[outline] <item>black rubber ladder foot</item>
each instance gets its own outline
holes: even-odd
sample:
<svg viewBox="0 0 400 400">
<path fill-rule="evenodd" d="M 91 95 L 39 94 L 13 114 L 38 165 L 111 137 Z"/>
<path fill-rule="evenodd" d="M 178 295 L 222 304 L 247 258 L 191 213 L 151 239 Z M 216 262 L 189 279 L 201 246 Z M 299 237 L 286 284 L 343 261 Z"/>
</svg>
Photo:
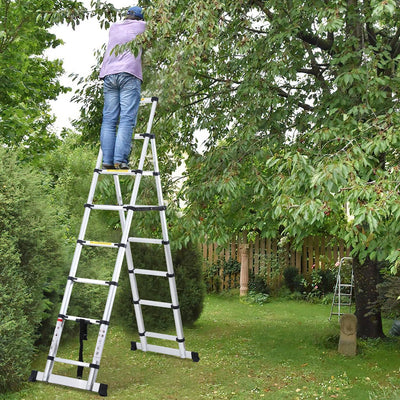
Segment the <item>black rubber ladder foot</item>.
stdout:
<svg viewBox="0 0 400 400">
<path fill-rule="evenodd" d="M 195 362 L 199 362 L 200 360 L 199 356 L 197 352 L 193 352 L 191 353 L 192 361 Z"/>
<path fill-rule="evenodd" d="M 109 385 L 100 383 L 99 390 L 98 392 L 100 396 L 105 397 L 107 396 L 107 390 L 108 386 Z"/>
<path fill-rule="evenodd" d="M 36 379 L 38 371 L 36 370 L 32 370 L 31 374 L 28 380 L 30 382 L 36 382 Z"/>
</svg>

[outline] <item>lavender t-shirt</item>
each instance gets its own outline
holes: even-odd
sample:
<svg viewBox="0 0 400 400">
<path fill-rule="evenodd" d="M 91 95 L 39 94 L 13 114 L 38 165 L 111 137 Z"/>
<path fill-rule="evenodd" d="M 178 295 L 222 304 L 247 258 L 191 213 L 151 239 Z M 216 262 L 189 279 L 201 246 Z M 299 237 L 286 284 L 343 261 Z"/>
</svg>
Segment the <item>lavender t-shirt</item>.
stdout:
<svg viewBox="0 0 400 400">
<path fill-rule="evenodd" d="M 144 33 L 147 24 L 143 21 L 127 19 L 123 21 L 115 23 L 111 26 L 109 33 L 109 40 L 99 76 L 102 79 L 107 75 L 125 72 L 133 75 L 142 80 L 141 50 L 137 56 L 136 58 L 129 50 L 117 55 L 113 51 L 112 55 L 111 52 L 116 45 L 124 44 L 134 39 L 139 34 Z"/>
</svg>

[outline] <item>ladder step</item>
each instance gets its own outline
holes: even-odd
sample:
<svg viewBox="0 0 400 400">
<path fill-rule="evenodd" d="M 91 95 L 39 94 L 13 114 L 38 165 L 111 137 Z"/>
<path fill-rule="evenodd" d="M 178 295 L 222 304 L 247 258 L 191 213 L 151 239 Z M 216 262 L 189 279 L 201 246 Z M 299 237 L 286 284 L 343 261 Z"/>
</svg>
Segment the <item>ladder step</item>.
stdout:
<svg viewBox="0 0 400 400">
<path fill-rule="evenodd" d="M 143 346 L 138 342 L 133 342 L 136 346 L 136 350 L 149 351 L 159 353 L 167 355 L 176 356 L 182 358 L 186 358 L 191 359 L 196 362 L 199 361 L 198 354 L 193 352 L 188 351 L 184 351 L 182 355 L 179 349 L 175 349 L 163 346 L 154 345 L 148 344 L 146 346 L 146 350 L 144 350 Z"/>
<path fill-rule="evenodd" d="M 152 205 L 118 205 L 88 204 L 83 205 L 88 208 L 96 210 L 113 211 L 126 211 L 130 210 L 135 211 L 164 211 L 166 210 L 166 206 Z"/>
<path fill-rule="evenodd" d="M 157 172 L 153 171 L 145 171 L 129 169 L 95 169 L 95 173 L 96 172 L 101 175 L 112 175 L 127 176 L 131 176 L 140 174 L 143 176 L 153 176 L 158 174 Z"/>
<path fill-rule="evenodd" d="M 146 104 L 154 102 L 157 102 L 158 100 L 158 98 L 156 97 L 149 97 L 145 98 L 141 98 L 140 103 L 140 105 Z"/>
<path fill-rule="evenodd" d="M 136 237 L 129 237 L 128 240 L 130 242 L 138 243 L 155 244 L 167 244 L 170 242 L 165 242 L 161 239 L 144 238 Z"/>
<path fill-rule="evenodd" d="M 146 138 L 147 137 L 151 138 L 155 138 L 155 135 L 151 134 L 141 133 L 137 133 L 139 134 L 135 134 L 133 138 L 136 140 L 142 140 Z"/>
<path fill-rule="evenodd" d="M 353 285 L 351 284 L 340 284 L 340 287 L 353 287 Z"/>
<path fill-rule="evenodd" d="M 153 332 L 145 332 L 145 337 L 160 339 L 164 340 L 177 341 L 177 336 L 170 335 Z"/>
<path fill-rule="evenodd" d="M 89 368 L 91 365 L 90 363 L 86 363 L 84 362 L 67 359 L 66 359 L 55 357 L 54 360 L 56 362 L 73 365 Z"/>
<path fill-rule="evenodd" d="M 92 389 L 87 388 L 88 382 L 89 381 L 80 379 L 63 376 L 54 374 L 50 374 L 49 379 L 46 381 L 49 383 L 58 384 L 70 387 L 86 390 L 90 390 L 94 392 L 99 393 L 102 391 L 102 393 L 106 393 L 107 389 L 107 385 L 102 384 L 94 382 Z M 44 372 L 37 371 L 35 375 L 35 381 L 44 381 Z"/>
<path fill-rule="evenodd" d="M 166 206 L 152 205 L 137 205 L 133 206 L 127 205 L 128 206 L 124 206 L 127 210 L 140 211 L 164 211 L 166 210 Z"/>
<path fill-rule="evenodd" d="M 139 304 L 142 305 L 152 306 L 156 307 L 165 308 L 169 308 L 169 309 L 173 308 L 173 304 L 171 303 L 157 301 L 145 300 L 139 300 Z M 177 309 L 180 306 L 176 306 Z"/>
<path fill-rule="evenodd" d="M 84 318 L 76 316 L 69 315 L 65 315 L 63 316 L 62 316 L 64 320 L 79 322 L 82 320 L 86 321 L 87 323 L 95 325 L 99 325 L 105 321 L 93 319 L 88 318 Z"/>
<path fill-rule="evenodd" d="M 118 282 L 100 280 L 84 278 L 72 277 L 68 277 L 68 279 L 74 282 L 81 283 L 92 284 L 97 285 L 108 286 L 113 285 L 118 286 Z"/>
<path fill-rule="evenodd" d="M 165 277 L 174 277 L 174 274 L 169 274 L 168 271 L 162 271 L 143 269 L 135 269 L 131 271 L 128 272 L 142 275 L 156 276 Z"/>
<path fill-rule="evenodd" d="M 114 211 L 125 211 L 125 206 L 117 205 L 113 205 L 95 204 L 87 204 L 83 205 L 88 208 L 97 210 Z"/>
<path fill-rule="evenodd" d="M 79 240 L 76 242 L 82 245 L 96 247 L 104 247 L 115 248 L 124 247 L 124 245 L 120 243 L 105 242 L 97 241 Z"/>
</svg>

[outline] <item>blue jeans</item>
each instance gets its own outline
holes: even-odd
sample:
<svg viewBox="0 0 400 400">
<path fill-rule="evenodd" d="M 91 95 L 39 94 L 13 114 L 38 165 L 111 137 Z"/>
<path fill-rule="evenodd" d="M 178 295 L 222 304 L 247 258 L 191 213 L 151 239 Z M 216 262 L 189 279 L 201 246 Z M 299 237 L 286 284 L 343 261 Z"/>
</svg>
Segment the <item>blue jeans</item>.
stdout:
<svg viewBox="0 0 400 400">
<path fill-rule="evenodd" d="M 108 75 L 104 78 L 104 84 L 103 88 L 104 96 L 104 102 L 103 115 L 100 138 L 101 146 L 103 153 L 103 163 L 111 165 L 122 162 L 127 163 L 131 149 L 131 143 L 133 130 L 136 125 L 137 115 L 141 97 L 141 80 L 130 74 L 126 73 L 120 73 L 116 74 Z"/>
</svg>

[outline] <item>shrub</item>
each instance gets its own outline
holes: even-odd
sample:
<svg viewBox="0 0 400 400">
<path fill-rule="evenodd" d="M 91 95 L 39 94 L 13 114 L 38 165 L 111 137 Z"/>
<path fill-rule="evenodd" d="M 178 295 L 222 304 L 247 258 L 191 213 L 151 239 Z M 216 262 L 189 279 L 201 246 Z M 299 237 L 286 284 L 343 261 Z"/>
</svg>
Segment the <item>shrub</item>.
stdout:
<svg viewBox="0 0 400 400">
<path fill-rule="evenodd" d="M 250 292 L 252 292 L 262 294 L 268 294 L 270 293 L 270 289 L 268 285 L 266 284 L 265 280 L 261 275 L 252 273 L 250 276 L 248 287 Z"/>
<path fill-rule="evenodd" d="M 382 313 L 388 318 L 392 318 L 399 319 L 400 313 L 400 303 L 399 299 L 400 289 L 400 276 L 389 276 L 381 283 L 377 285 L 378 293 L 379 293 L 377 306 L 381 309 Z"/>
<path fill-rule="evenodd" d="M 183 322 L 187 324 L 192 324 L 199 318 L 203 308 L 205 289 L 202 279 L 202 259 L 199 250 L 192 244 L 190 244 L 185 247 L 173 252 L 173 260 L 177 283 L 177 287 Z"/>
<path fill-rule="evenodd" d="M 56 278 L 60 273 L 63 264 L 62 249 L 60 249 L 61 236 L 56 221 L 56 209 L 49 206 L 51 202 L 46 183 L 40 175 L 29 170 L 28 165 L 20 166 L 16 161 L 15 155 L 4 149 L 0 149 L 0 261 L 0 281 L 2 289 L 0 293 L 0 342 L 2 350 L 0 356 L 0 390 L 4 391 L 16 388 L 26 377 L 34 349 L 35 340 L 45 331 L 44 324 L 45 319 L 55 315 L 56 311 L 52 301 L 58 298 L 60 290 Z"/>
<path fill-rule="evenodd" d="M 1 256 L 0 283 L 1 287 L 0 298 L 0 393 L 9 390 L 16 389 L 22 380 L 28 375 L 30 362 L 33 354 L 34 328 L 29 322 L 26 313 L 27 309 L 32 306 L 32 297 L 28 289 L 19 272 L 20 258 L 14 243 L 15 241 L 5 233 L 1 233 L 0 238 L 0 252 Z"/>
<path fill-rule="evenodd" d="M 325 269 L 327 270 L 318 269 L 317 272 L 321 279 L 320 280 L 320 291 L 321 291 L 323 295 L 325 295 L 334 291 L 334 287 L 336 282 L 336 276 L 335 272 L 330 269 Z"/>
<path fill-rule="evenodd" d="M 306 278 L 308 279 L 303 279 L 304 287 L 304 294 L 308 300 L 312 300 L 315 298 L 320 298 L 328 293 L 333 291 L 336 280 L 336 276 L 334 272 L 330 270 L 325 270 L 317 269 L 313 268 L 311 275 Z"/>
<path fill-rule="evenodd" d="M 303 284 L 303 280 L 298 270 L 294 267 L 287 267 L 283 272 L 285 283 L 288 288 L 291 292 L 299 292 L 303 291 L 304 287 Z"/>
</svg>

